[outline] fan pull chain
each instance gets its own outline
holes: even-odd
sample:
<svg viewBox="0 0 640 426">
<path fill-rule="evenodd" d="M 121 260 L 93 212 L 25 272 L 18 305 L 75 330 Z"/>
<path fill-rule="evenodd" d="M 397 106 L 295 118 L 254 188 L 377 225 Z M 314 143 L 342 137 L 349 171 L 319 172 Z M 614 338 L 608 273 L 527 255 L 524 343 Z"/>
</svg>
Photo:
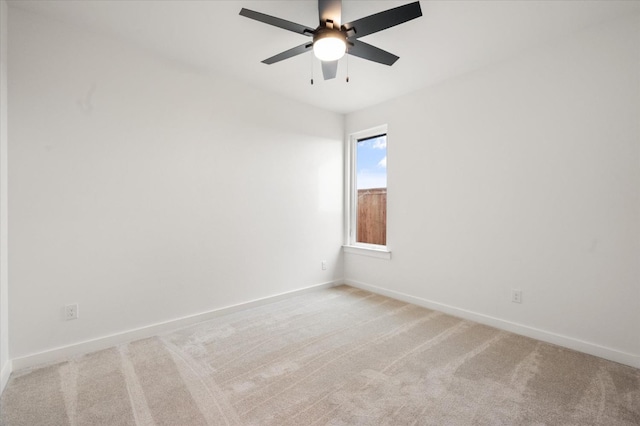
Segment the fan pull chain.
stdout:
<svg viewBox="0 0 640 426">
<path fill-rule="evenodd" d="M 314 83 L 313 74 L 314 76 L 314 64 L 313 55 L 310 55 L 311 61 L 311 75 L 310 84 L 313 85 Z"/>
<path fill-rule="evenodd" d="M 346 77 L 346 82 L 349 83 L 349 56 L 347 53 L 346 58 L 346 66 L 347 70 Z"/>
</svg>

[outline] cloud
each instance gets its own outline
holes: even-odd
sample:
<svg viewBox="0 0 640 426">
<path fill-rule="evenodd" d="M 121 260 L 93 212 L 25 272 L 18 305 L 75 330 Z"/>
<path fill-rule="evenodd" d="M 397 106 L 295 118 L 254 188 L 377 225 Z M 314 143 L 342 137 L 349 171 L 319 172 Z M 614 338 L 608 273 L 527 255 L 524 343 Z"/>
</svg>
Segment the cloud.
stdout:
<svg viewBox="0 0 640 426">
<path fill-rule="evenodd" d="M 386 173 L 382 172 L 371 172 L 363 171 L 357 174 L 357 189 L 385 188 L 387 187 L 387 179 Z"/>
<path fill-rule="evenodd" d="M 378 162 L 377 166 L 381 168 L 386 168 L 387 166 L 387 158 L 386 156 Z"/>
<path fill-rule="evenodd" d="M 377 138 L 374 143 L 373 146 L 374 149 L 386 149 L 387 144 L 386 139 L 381 137 L 382 138 Z M 385 164 L 386 162 L 386 157 L 385 159 Z"/>
</svg>

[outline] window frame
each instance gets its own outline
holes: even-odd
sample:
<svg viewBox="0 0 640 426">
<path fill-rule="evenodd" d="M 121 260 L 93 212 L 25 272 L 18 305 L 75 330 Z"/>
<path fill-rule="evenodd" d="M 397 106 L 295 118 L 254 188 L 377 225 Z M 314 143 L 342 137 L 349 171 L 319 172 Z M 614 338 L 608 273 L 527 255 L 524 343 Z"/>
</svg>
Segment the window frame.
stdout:
<svg viewBox="0 0 640 426">
<path fill-rule="evenodd" d="M 378 136 L 385 135 L 388 143 L 389 137 L 388 130 L 388 126 L 385 124 L 349 134 L 346 152 L 346 186 L 345 190 L 346 198 L 346 226 L 344 251 L 347 253 L 360 254 L 379 258 L 390 259 L 391 252 L 389 248 L 388 231 L 388 225 L 385 231 L 387 233 L 387 245 L 382 245 L 366 243 L 357 241 L 357 222 L 358 210 L 357 170 L 356 166 L 357 158 L 357 144 L 360 140 L 372 138 Z"/>
</svg>

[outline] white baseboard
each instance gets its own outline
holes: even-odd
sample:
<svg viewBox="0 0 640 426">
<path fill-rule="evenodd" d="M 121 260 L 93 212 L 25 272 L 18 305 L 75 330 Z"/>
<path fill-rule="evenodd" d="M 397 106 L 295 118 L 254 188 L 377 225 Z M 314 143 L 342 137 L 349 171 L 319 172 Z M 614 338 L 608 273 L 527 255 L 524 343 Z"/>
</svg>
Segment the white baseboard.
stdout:
<svg viewBox="0 0 640 426">
<path fill-rule="evenodd" d="M 340 284 L 344 281 L 340 279 L 323 283 L 246 302 L 172 320 L 93 339 L 66 346 L 55 348 L 45 351 L 13 359 L 9 361 L 13 368 L 8 370 L 16 371 L 23 369 L 64 361 L 72 357 L 104 349 L 137 340 L 151 337 L 211 319 L 218 316 L 270 303 L 304 293 L 332 287 Z M 3 384 L 5 379 L 3 370 L 2 374 Z"/>
<path fill-rule="evenodd" d="M 418 297 L 352 280 L 345 279 L 344 283 L 351 286 L 395 299 L 445 313 L 462 318 L 528 337 L 599 357 L 640 369 L 640 356 L 562 335 L 475 312 L 432 301 Z"/>
<path fill-rule="evenodd" d="M 4 366 L 1 367 L 0 372 L 0 395 L 1 395 L 5 388 L 9 380 L 12 370 L 12 360 L 7 360 L 7 361 Z"/>
</svg>

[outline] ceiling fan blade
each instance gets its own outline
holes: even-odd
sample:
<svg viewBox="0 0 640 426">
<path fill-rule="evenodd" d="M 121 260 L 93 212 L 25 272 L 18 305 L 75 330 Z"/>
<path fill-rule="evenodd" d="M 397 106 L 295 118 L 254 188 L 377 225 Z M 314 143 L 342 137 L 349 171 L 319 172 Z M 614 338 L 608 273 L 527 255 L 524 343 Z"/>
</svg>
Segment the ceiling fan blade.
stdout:
<svg viewBox="0 0 640 426">
<path fill-rule="evenodd" d="M 355 34 L 349 38 L 358 38 L 389 28 L 422 16 L 422 13 L 419 1 L 391 9 L 362 18 L 343 25 L 346 30 L 355 29 Z"/>
<path fill-rule="evenodd" d="M 399 58 L 399 57 L 386 51 L 358 40 L 352 40 L 353 46 L 350 46 L 347 53 L 358 57 L 390 66 L 394 64 Z"/>
<path fill-rule="evenodd" d="M 262 62 L 269 65 L 292 57 L 310 51 L 313 44 L 311 43 L 306 43 L 293 48 L 280 53 L 264 60 Z"/>
<path fill-rule="evenodd" d="M 337 73 L 338 62 L 337 60 L 335 61 L 323 61 L 321 62 L 322 66 L 322 69 L 324 80 L 334 79 L 335 78 Z"/>
<path fill-rule="evenodd" d="M 290 31 L 298 33 L 303 35 L 312 36 L 315 30 L 306 26 L 275 17 L 244 8 L 242 8 L 239 14 L 248 18 L 252 19 Z"/>
<path fill-rule="evenodd" d="M 324 26 L 327 19 L 333 21 L 335 27 L 339 29 L 341 24 L 342 0 L 318 0 L 318 10 L 319 14 L 320 26 Z"/>
</svg>

